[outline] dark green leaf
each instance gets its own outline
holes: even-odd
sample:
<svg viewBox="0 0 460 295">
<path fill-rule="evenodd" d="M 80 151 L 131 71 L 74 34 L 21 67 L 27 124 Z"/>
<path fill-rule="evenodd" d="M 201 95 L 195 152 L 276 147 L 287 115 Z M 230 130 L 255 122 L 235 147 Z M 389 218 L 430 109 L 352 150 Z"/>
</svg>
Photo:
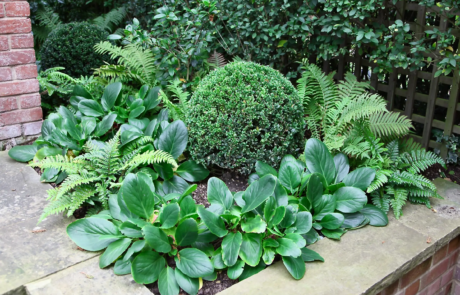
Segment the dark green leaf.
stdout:
<svg viewBox="0 0 460 295">
<path fill-rule="evenodd" d="M 85 100 L 81 100 L 78 104 L 78 108 L 84 115 L 94 117 L 99 117 L 104 115 L 105 113 L 102 107 L 97 101 L 84 99 Z"/>
<path fill-rule="evenodd" d="M 197 223 L 194 219 L 190 218 L 188 218 L 181 222 L 178 226 L 175 233 L 175 237 L 176 243 L 180 246 L 186 246 L 190 245 L 195 242 L 198 236 L 198 227 Z"/>
<path fill-rule="evenodd" d="M 294 279 L 298 280 L 302 279 L 305 274 L 306 270 L 305 262 L 303 260 L 301 256 L 294 258 L 296 257 L 289 257 L 283 256 L 282 259 L 285 266 Z"/>
<path fill-rule="evenodd" d="M 210 204 L 216 204 L 220 205 L 226 209 L 230 209 L 233 204 L 233 196 L 229 189 L 223 181 L 215 177 L 211 177 L 208 181 L 207 192 L 207 197 Z"/>
<path fill-rule="evenodd" d="M 249 265 L 245 265 L 244 268 L 243 272 L 239 277 L 239 281 L 242 281 L 260 272 L 265 269 L 266 266 L 262 259 L 257 265 L 258 266 L 253 267 Z"/>
<path fill-rule="evenodd" d="M 135 281 L 139 284 L 147 284 L 154 283 L 159 277 L 166 265 L 165 259 L 156 252 L 149 250 L 147 250 L 140 253 L 132 262 L 132 274 Z"/>
<path fill-rule="evenodd" d="M 321 231 L 323 234 L 325 236 L 331 239 L 333 239 L 340 240 L 341 236 L 345 233 L 344 230 L 339 228 L 339 229 L 330 230 L 326 229 L 322 229 Z"/>
<path fill-rule="evenodd" d="M 166 194 L 177 193 L 181 195 L 182 193 L 188 189 L 189 185 L 187 182 L 180 177 L 179 177 L 175 175 L 170 179 L 166 180 L 163 183 L 163 190 Z"/>
<path fill-rule="evenodd" d="M 364 168 L 359 168 L 353 171 L 344 178 L 343 181 L 344 182 L 346 186 L 358 188 L 362 190 L 366 190 L 374 179 L 375 177 L 375 169 L 367 167 L 362 167 Z"/>
<path fill-rule="evenodd" d="M 188 141 L 188 133 L 187 129 L 185 125 L 181 120 L 177 120 L 170 124 L 168 126 L 162 133 L 159 138 L 158 145 L 159 149 L 167 152 L 172 155 L 174 159 L 178 158 L 184 151 Z"/>
<path fill-rule="evenodd" d="M 154 87 L 152 88 L 151 88 L 147 95 L 144 99 L 144 106 L 146 110 L 146 111 L 150 110 L 154 108 L 159 104 L 161 100 L 159 98 L 160 87 Z"/>
<path fill-rule="evenodd" d="M 87 218 L 78 220 L 70 224 L 67 228 L 67 233 L 74 243 L 80 247 L 88 251 L 99 251 L 105 248 L 113 242 L 123 237 L 116 226 L 108 220 L 97 218 Z"/>
<path fill-rule="evenodd" d="M 171 251 L 171 245 L 170 247 L 168 236 L 160 229 L 150 224 L 146 224 L 142 229 L 145 237 L 145 239 L 148 245 L 158 252 L 163 253 L 167 253 Z"/>
<path fill-rule="evenodd" d="M 107 133 L 112 127 L 114 122 L 117 117 L 117 114 L 110 114 L 105 116 L 104 117 L 98 125 L 97 123 L 97 128 L 95 133 L 94 135 L 99 137 Z"/>
<path fill-rule="evenodd" d="M 152 183 L 151 185 L 147 182 L 152 182 L 149 177 L 142 173 L 136 175 L 131 173 L 128 174 L 123 182 L 122 188 L 122 192 L 123 198 L 126 204 L 130 211 L 139 216 L 149 219 L 153 215 L 155 201 L 153 193 L 151 190 Z"/>
<path fill-rule="evenodd" d="M 304 247 L 304 248 L 301 249 L 302 252 L 301 256 L 304 262 L 319 261 L 320 261 L 324 262 L 324 258 L 322 257 L 316 252 L 310 249 Z"/>
<path fill-rule="evenodd" d="M 341 153 L 338 154 L 333 157 L 335 158 L 333 158 L 336 170 L 336 174 L 335 178 L 334 183 L 339 183 L 346 177 L 349 172 L 350 168 L 348 158 L 347 156 Z"/>
<path fill-rule="evenodd" d="M 284 238 L 282 238 L 276 241 L 280 244 L 279 245 L 276 249 L 277 253 L 283 256 L 287 256 L 298 257 L 301 255 L 301 250 L 293 240 Z"/>
<path fill-rule="evenodd" d="M 248 212 L 255 209 L 264 202 L 267 198 L 273 194 L 275 188 L 276 182 L 276 178 L 272 175 L 266 175 L 259 180 L 251 184 L 246 190 L 243 195 L 243 200 L 245 201 L 245 205 L 242 209 L 242 213 Z"/>
<path fill-rule="evenodd" d="M 277 204 L 277 206 L 287 206 L 288 204 L 288 197 L 287 193 L 285 189 L 281 184 L 279 180 L 276 181 L 275 189 L 273 195 L 275 197 Z"/>
<path fill-rule="evenodd" d="M 309 232 L 311 230 L 312 226 L 312 216 L 310 212 L 307 212 L 303 211 L 296 214 L 296 220 L 294 226 L 296 229 L 295 233 L 300 234 L 305 234 Z"/>
<path fill-rule="evenodd" d="M 355 228 L 359 226 L 364 222 L 365 218 L 365 217 L 362 213 L 358 212 L 354 213 L 345 213 L 343 214 L 345 218 L 345 219 L 341 227 L 344 228 Z"/>
<path fill-rule="evenodd" d="M 284 165 L 282 165 L 279 172 L 279 176 L 278 178 L 282 185 L 286 188 L 292 193 L 297 190 L 297 189 L 300 184 L 301 179 L 300 172 L 296 164 L 291 162 L 289 162 Z"/>
<path fill-rule="evenodd" d="M 228 268 L 227 273 L 228 277 L 231 279 L 235 280 L 239 278 L 243 272 L 245 264 L 244 261 L 240 260 L 236 260 L 238 261 L 232 266 Z"/>
<path fill-rule="evenodd" d="M 176 224 L 179 220 L 179 213 L 180 209 L 179 204 L 175 203 L 171 203 L 162 208 L 159 215 L 159 219 L 161 224 L 161 228 L 166 229 L 170 228 L 176 225 Z"/>
<path fill-rule="evenodd" d="M 28 162 L 32 160 L 37 152 L 37 146 L 33 145 L 27 145 L 23 146 L 16 146 L 11 149 L 8 151 L 8 155 L 13 159 L 19 162 Z"/>
<path fill-rule="evenodd" d="M 179 258 L 176 257 L 176 265 L 178 269 L 182 271 L 182 273 L 192 278 L 197 278 L 206 276 L 211 274 L 215 271 L 210 260 L 203 252 L 197 249 L 187 248 L 179 251 Z"/>
<path fill-rule="evenodd" d="M 102 96 L 101 101 L 103 107 L 106 112 L 109 112 L 115 104 L 120 93 L 122 86 L 123 85 L 119 82 L 115 82 L 115 83 L 110 84 L 106 87 Z"/>
<path fill-rule="evenodd" d="M 122 223 L 122 224 L 119 228 L 122 233 L 128 237 L 133 238 L 142 238 L 143 236 L 141 228 L 139 227 L 135 224 L 129 221 L 126 221 Z"/>
<path fill-rule="evenodd" d="M 263 162 L 259 161 L 257 161 L 255 167 L 257 174 L 260 177 L 262 177 L 268 174 L 271 174 L 275 176 L 276 177 L 278 177 L 278 174 L 276 170 L 267 164 Z"/>
<path fill-rule="evenodd" d="M 388 216 L 385 214 L 386 213 L 377 207 L 369 204 L 367 204 L 360 211 L 370 222 L 369 224 L 373 226 L 386 226 L 388 223 Z"/>
<path fill-rule="evenodd" d="M 333 194 L 336 199 L 336 210 L 340 211 L 344 213 L 353 213 L 358 211 L 362 209 L 367 202 L 367 197 L 365 193 L 360 189 L 353 187 L 342 187 Z"/>
<path fill-rule="evenodd" d="M 100 268 L 104 268 L 108 266 L 114 262 L 117 258 L 123 254 L 130 245 L 131 243 L 131 239 L 127 238 L 123 239 L 121 239 L 111 243 L 100 257 L 99 262 L 99 266 Z"/>
<path fill-rule="evenodd" d="M 205 224 L 212 233 L 219 237 L 224 237 L 228 232 L 225 227 L 224 221 L 222 220 L 220 216 L 202 207 L 198 207 L 198 213 L 200 217 Z"/>
<path fill-rule="evenodd" d="M 179 286 L 176 281 L 175 272 L 171 267 L 168 266 L 162 270 L 159 277 L 158 281 L 158 285 L 159 291 L 161 295 L 178 295 L 180 290 Z"/>
<path fill-rule="evenodd" d="M 231 232 L 223 239 L 222 244 L 222 254 L 224 263 L 228 266 L 234 266 L 237 261 L 241 245 L 242 245 L 242 234 L 239 232 L 233 233 Z"/>
<path fill-rule="evenodd" d="M 327 229 L 331 229 L 331 230 L 339 228 L 342 224 L 344 220 L 344 216 L 342 214 L 338 213 L 329 213 L 323 217 L 320 223 L 323 228 Z"/>
<path fill-rule="evenodd" d="M 336 175 L 336 171 L 334 161 L 329 151 L 324 143 L 315 138 L 311 138 L 306 142 L 305 151 L 305 157 L 308 170 L 313 173 L 317 172 L 321 174 L 326 178 L 327 184 L 331 184 L 334 180 Z"/>
<path fill-rule="evenodd" d="M 175 276 L 177 284 L 187 293 L 191 295 L 195 295 L 198 293 L 199 289 L 199 279 L 195 278 L 191 278 L 184 274 L 177 268 L 175 270 Z"/>
<path fill-rule="evenodd" d="M 114 274 L 118 275 L 122 275 L 131 274 L 131 269 L 132 265 L 131 260 L 127 260 L 125 261 L 121 260 L 117 260 L 115 263 L 113 271 L 114 271 Z"/>
<path fill-rule="evenodd" d="M 177 168 L 176 173 L 186 180 L 192 182 L 198 182 L 203 180 L 207 178 L 209 174 L 209 170 L 208 170 L 201 164 L 199 164 L 192 160 L 187 160 L 189 161 L 184 162 Z"/>
<path fill-rule="evenodd" d="M 240 249 L 239 255 L 242 260 L 247 264 L 251 266 L 258 266 L 259 262 L 262 255 L 262 237 L 260 234 L 248 233 L 244 233 L 242 237 L 242 243 Z"/>
</svg>

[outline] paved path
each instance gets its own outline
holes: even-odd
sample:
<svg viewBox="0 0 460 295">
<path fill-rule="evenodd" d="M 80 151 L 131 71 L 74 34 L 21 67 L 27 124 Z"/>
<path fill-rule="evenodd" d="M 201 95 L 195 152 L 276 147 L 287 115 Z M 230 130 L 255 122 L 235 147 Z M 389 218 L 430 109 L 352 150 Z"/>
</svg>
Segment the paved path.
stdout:
<svg viewBox="0 0 460 295">
<path fill-rule="evenodd" d="M 27 294 L 24 285 L 45 278 L 60 271 L 64 270 L 67 275 L 72 274 L 64 285 L 61 281 L 52 292 L 28 294 L 90 294 L 83 291 L 72 292 L 73 288 L 81 287 L 81 290 L 98 290 L 102 288 L 110 294 L 134 294 L 152 294 L 142 286 L 132 283 L 132 276 L 115 277 L 111 269 L 99 270 L 97 260 L 99 253 L 80 251 L 67 235 L 65 229 L 72 220 L 59 215 L 49 217 L 37 226 L 37 221 L 44 207 L 47 203 L 46 198 L 50 185 L 40 183 L 40 177 L 32 168 L 22 163 L 16 162 L 9 158 L 6 152 L 0 152 L 0 294 Z M 95 279 L 88 279 L 78 271 L 83 267 L 87 267 L 90 263 L 95 267 L 88 270 Z M 59 282 L 60 274 L 49 277 Z M 101 280 L 97 277 L 113 278 L 108 280 Z M 34 287 L 37 293 L 40 288 L 34 283 Z M 92 294 L 105 294 L 96 292 Z"/>
</svg>

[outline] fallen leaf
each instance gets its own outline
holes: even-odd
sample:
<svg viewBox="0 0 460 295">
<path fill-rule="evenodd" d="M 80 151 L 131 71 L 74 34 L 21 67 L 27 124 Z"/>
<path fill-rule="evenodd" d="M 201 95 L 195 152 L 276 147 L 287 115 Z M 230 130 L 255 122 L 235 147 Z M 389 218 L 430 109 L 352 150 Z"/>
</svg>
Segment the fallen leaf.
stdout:
<svg viewBox="0 0 460 295">
<path fill-rule="evenodd" d="M 94 279 L 94 277 L 90 275 L 83 272 L 81 272 L 82 274 L 86 276 L 86 278 L 90 279 Z"/>
<path fill-rule="evenodd" d="M 428 237 L 426 241 L 428 244 L 432 242 L 432 241 L 431 237 Z"/>
<path fill-rule="evenodd" d="M 83 251 L 87 251 L 86 250 L 78 246 L 77 245 L 77 250 Z"/>
<path fill-rule="evenodd" d="M 37 229 L 30 231 L 33 233 L 39 233 L 44 232 L 47 230 L 45 229 Z"/>
</svg>

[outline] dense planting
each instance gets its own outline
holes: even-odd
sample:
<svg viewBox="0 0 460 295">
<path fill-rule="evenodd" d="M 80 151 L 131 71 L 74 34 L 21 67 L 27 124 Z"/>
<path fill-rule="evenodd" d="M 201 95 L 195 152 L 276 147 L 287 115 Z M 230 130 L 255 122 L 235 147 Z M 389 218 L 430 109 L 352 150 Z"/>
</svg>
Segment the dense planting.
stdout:
<svg viewBox="0 0 460 295">
<path fill-rule="evenodd" d="M 252 63 L 242 62 L 235 62 L 210 73 L 199 85 L 191 99 L 186 121 L 190 131 L 190 153 L 196 161 L 209 165 L 213 164 L 226 169 L 233 169 L 248 175 L 252 171 L 256 161 L 260 160 L 277 167 L 283 156 L 289 153 L 298 154 L 303 144 L 303 109 L 296 91 L 292 84 L 279 73 L 271 68 Z"/>
</svg>

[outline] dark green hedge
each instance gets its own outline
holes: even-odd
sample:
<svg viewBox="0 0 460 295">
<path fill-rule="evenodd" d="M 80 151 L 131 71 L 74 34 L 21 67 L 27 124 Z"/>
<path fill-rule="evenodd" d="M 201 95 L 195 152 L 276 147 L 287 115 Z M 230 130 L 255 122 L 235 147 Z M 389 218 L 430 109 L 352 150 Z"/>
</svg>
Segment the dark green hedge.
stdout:
<svg viewBox="0 0 460 295">
<path fill-rule="evenodd" d="M 302 104 L 293 85 L 277 71 L 269 67 L 247 62 L 236 62 L 212 72 L 201 81 L 191 99 L 187 120 L 190 141 L 189 150 L 194 160 L 209 165 L 214 164 L 223 168 L 234 169 L 240 173 L 248 174 L 254 169 L 255 161 L 260 160 L 277 167 L 285 154 L 297 154 L 302 148 L 304 144 L 303 129 L 304 125 Z"/>
<path fill-rule="evenodd" d="M 41 65 L 43 70 L 54 67 L 60 66 L 65 68 L 64 72 L 74 77 L 86 76 L 92 74 L 94 68 L 97 68 L 109 60 L 107 56 L 103 56 L 94 52 L 93 46 L 101 41 L 107 40 L 108 33 L 98 26 L 84 22 L 79 23 L 70 23 L 61 25 L 51 32 L 47 39 L 44 43 L 41 50 Z"/>
</svg>

